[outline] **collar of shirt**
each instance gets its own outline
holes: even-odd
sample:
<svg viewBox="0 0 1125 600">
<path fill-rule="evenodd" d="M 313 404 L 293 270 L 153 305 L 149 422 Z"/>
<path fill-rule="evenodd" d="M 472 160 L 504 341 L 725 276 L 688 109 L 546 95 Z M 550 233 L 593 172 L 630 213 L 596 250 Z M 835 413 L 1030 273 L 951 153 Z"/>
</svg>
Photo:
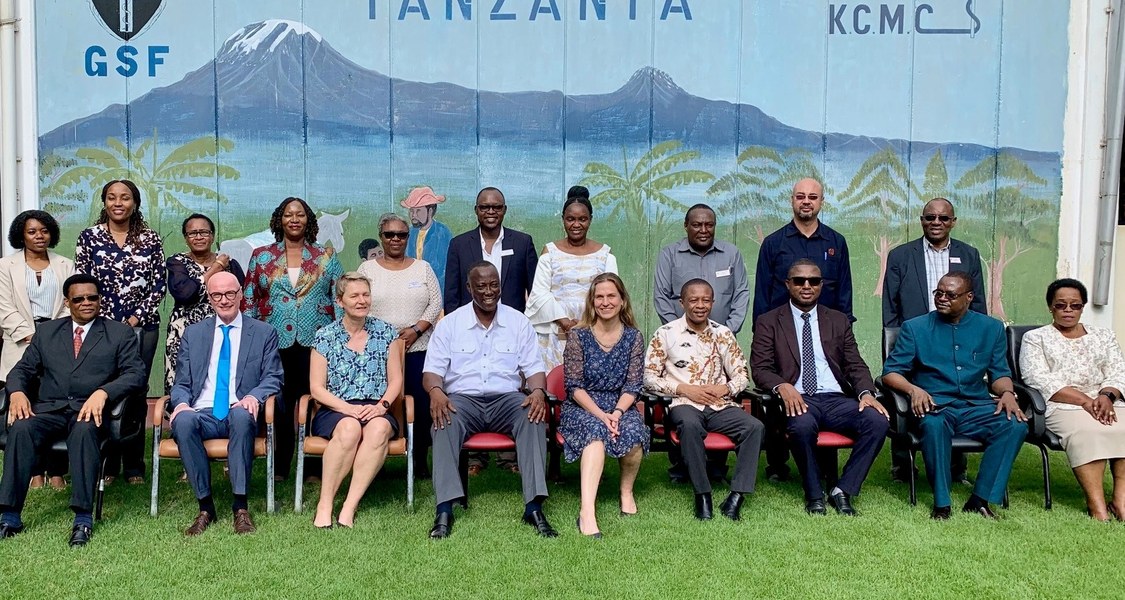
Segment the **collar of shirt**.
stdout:
<svg viewBox="0 0 1125 600">
<path fill-rule="evenodd" d="M 715 333 L 715 328 L 719 324 L 709 319 L 708 320 L 708 324 L 706 329 L 702 332 L 696 331 L 690 327 L 685 314 L 677 320 L 681 333 L 685 333 L 698 336 L 703 339 L 710 339 L 714 337 Z"/>
<path fill-rule="evenodd" d="M 72 318 L 72 337 L 79 327 L 83 328 L 81 334 L 83 341 L 88 334 L 92 325 L 96 321 L 92 320 L 84 325 L 78 325 Z"/>
<path fill-rule="evenodd" d="M 700 253 L 693 248 L 686 237 L 680 240 L 677 244 L 676 251 L 679 252 L 691 253 L 702 256 L 715 252 L 724 252 L 713 239 L 712 245 L 704 252 Z"/>
<path fill-rule="evenodd" d="M 466 320 L 464 324 L 466 329 L 470 330 L 475 328 L 479 328 L 485 331 L 489 331 L 494 327 L 506 327 L 504 321 L 501 317 L 502 312 L 500 309 L 501 304 L 498 304 L 497 309 L 495 313 L 491 324 L 487 327 L 481 324 L 475 313 L 475 309 L 472 309 L 472 317 Z M 468 306 L 472 307 L 472 303 Z"/>
<path fill-rule="evenodd" d="M 796 227 L 795 221 L 791 220 L 785 227 L 785 234 L 787 237 L 798 236 L 805 237 L 803 233 Z M 817 229 L 805 239 L 815 239 L 813 238 L 827 239 L 822 233 L 823 227 L 823 223 L 817 220 Z"/>
<path fill-rule="evenodd" d="M 951 240 L 947 240 L 946 244 L 944 248 L 937 248 L 925 238 L 923 236 L 923 246 L 926 251 L 938 254 L 948 253 L 950 249 L 951 245 Z"/>
<path fill-rule="evenodd" d="M 795 324 L 800 324 L 803 328 L 803 320 L 801 316 L 805 311 L 803 311 L 797 307 L 791 301 L 789 303 Z M 817 305 L 815 305 L 811 310 L 807 311 L 810 315 L 810 323 L 814 325 L 818 323 Z"/>
<path fill-rule="evenodd" d="M 241 329 L 242 325 L 242 319 L 243 319 L 241 311 L 237 312 L 235 317 L 229 325 L 235 329 Z M 220 329 L 220 326 L 226 324 L 216 314 L 215 319 L 215 329 Z"/>
<path fill-rule="evenodd" d="M 500 232 L 493 244 L 493 252 L 496 252 L 496 248 L 502 248 L 502 244 L 504 237 L 504 232 L 505 228 L 501 225 Z M 482 251 L 482 254 L 487 255 L 485 240 L 481 231 L 480 227 L 478 227 L 478 234 L 480 238 L 480 243 Z"/>
</svg>

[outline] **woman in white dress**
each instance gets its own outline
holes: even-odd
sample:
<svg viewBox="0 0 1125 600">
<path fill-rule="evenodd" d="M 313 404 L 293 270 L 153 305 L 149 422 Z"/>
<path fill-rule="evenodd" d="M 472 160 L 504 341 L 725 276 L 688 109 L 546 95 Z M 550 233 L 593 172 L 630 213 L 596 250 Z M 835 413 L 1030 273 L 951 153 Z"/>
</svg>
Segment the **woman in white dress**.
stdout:
<svg viewBox="0 0 1125 600">
<path fill-rule="evenodd" d="M 565 238 L 546 244 L 538 262 L 535 278 L 525 312 L 536 330 L 541 356 L 548 372 L 563 363 L 563 353 L 569 331 L 578 323 L 583 311 L 586 294 L 594 277 L 605 272 L 617 273 L 617 262 L 608 245 L 597 242 L 587 237 L 593 214 L 588 188 L 573 185 L 568 191 L 562 210 L 562 222 Z"/>
<path fill-rule="evenodd" d="M 1020 359 L 1024 382 L 1039 390 L 1047 401 L 1045 425 L 1060 437 L 1071 467 L 1085 494 L 1089 513 L 1095 519 L 1106 522 L 1111 515 L 1119 521 L 1125 520 L 1125 404 L 1122 400 L 1122 392 L 1125 388 L 1125 357 L 1112 330 L 1081 324 L 1081 316 L 1088 299 L 1087 290 L 1081 282 L 1073 279 L 1060 279 L 1049 285 L 1046 296 L 1053 323 L 1031 331 L 1024 336 Z M 1113 480 L 1112 502 L 1107 506 L 1103 483 L 1107 462 L 1111 465 Z"/>
</svg>

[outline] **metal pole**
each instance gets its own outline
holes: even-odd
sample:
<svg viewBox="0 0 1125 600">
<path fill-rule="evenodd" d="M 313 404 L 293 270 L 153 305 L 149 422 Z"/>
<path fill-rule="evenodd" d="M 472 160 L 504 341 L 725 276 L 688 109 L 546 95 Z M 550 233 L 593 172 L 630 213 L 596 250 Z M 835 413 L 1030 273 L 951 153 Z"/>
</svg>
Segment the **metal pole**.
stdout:
<svg viewBox="0 0 1125 600">
<path fill-rule="evenodd" d="M 1122 30 L 1123 13 L 1120 0 L 1113 0 L 1111 5 L 1107 63 L 1107 107 L 1104 137 L 1105 151 L 1103 155 L 1102 173 L 1099 194 L 1097 241 L 1092 289 L 1093 293 L 1092 301 L 1097 307 L 1109 304 L 1110 282 L 1113 264 L 1113 245 L 1117 222 L 1117 211 L 1120 189 L 1120 175 L 1122 151 L 1122 132 L 1125 121 L 1125 61 L 1121 58 L 1125 47 L 1125 37 Z"/>
</svg>

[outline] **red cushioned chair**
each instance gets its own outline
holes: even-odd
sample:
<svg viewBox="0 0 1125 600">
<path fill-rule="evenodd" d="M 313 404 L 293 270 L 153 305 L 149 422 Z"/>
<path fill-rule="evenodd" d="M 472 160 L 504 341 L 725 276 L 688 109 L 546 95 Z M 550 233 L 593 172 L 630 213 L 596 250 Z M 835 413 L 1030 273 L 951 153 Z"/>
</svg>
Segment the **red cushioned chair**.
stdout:
<svg viewBox="0 0 1125 600">
<path fill-rule="evenodd" d="M 551 370 L 547 377 L 547 390 L 550 407 L 550 415 L 548 436 L 549 442 L 549 462 L 547 475 L 549 479 L 557 481 L 561 480 L 561 455 L 565 440 L 559 429 L 561 422 L 562 405 L 568 399 L 566 393 L 564 367 L 560 365 Z M 637 401 L 634 406 L 641 413 L 643 421 L 646 417 L 644 402 Z"/>
<path fill-rule="evenodd" d="M 680 441 L 677 431 L 666 422 L 668 410 L 672 398 L 668 397 L 645 394 L 646 402 L 644 406 L 650 407 L 646 413 L 647 420 L 652 432 L 652 446 L 655 450 L 658 446 L 658 440 L 662 440 L 661 449 L 666 451 L 671 445 L 680 445 Z M 715 451 L 728 452 L 736 449 L 734 442 L 727 436 L 721 433 L 709 432 L 704 440 L 704 446 L 707 451 Z M 742 393 L 740 397 L 743 410 L 752 415 L 757 416 L 753 402 L 753 396 Z"/>
<path fill-rule="evenodd" d="M 835 486 L 839 477 L 839 450 L 853 448 L 854 440 L 847 436 L 839 433 L 827 431 L 820 431 L 818 435 L 816 446 L 817 450 L 817 460 L 820 466 L 822 475 L 829 487 Z M 779 396 L 763 390 L 756 389 L 752 393 L 762 408 L 763 414 L 766 419 L 778 419 L 783 422 L 779 427 L 782 432 L 785 428 L 783 424 L 785 417 L 783 402 Z"/>
<path fill-rule="evenodd" d="M 468 452 L 490 452 L 515 451 L 517 447 L 514 439 L 505 434 L 490 432 L 472 434 L 463 444 L 459 460 L 459 471 L 465 493 L 460 502 L 464 508 L 468 509 Z"/>
</svg>

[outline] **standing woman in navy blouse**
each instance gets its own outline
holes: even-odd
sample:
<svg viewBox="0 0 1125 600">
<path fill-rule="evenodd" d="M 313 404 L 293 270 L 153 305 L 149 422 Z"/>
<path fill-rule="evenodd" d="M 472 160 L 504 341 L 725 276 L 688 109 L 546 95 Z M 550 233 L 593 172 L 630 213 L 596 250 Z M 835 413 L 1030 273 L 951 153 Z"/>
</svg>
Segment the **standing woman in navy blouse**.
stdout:
<svg viewBox="0 0 1125 600">
<path fill-rule="evenodd" d="M 317 331 L 334 322 L 336 313 L 332 290 L 343 272 L 334 251 L 317 244 L 318 224 L 312 210 L 304 200 L 290 196 L 281 202 L 271 216 L 270 229 L 278 242 L 254 250 L 249 262 L 244 288 L 244 311 L 246 316 L 267 322 L 278 331 L 284 376 L 279 408 L 283 412 L 278 420 L 286 425 L 276 429 L 276 479 L 283 480 L 288 476 L 295 449 L 295 406 L 301 396 L 309 392 L 309 362 Z M 306 462 L 306 472 L 311 479 L 319 470 L 313 470 L 314 463 Z"/>
<path fill-rule="evenodd" d="M 75 271 L 96 277 L 101 285 L 100 316 L 110 320 L 122 322 L 141 330 L 140 350 L 145 369 L 146 389 L 158 342 L 160 320 L 159 305 L 166 292 L 165 259 L 160 235 L 148 226 L 141 212 L 141 193 L 131 180 L 113 180 L 104 185 L 101 192 L 103 208 L 96 224 L 79 233 L 75 253 Z M 130 484 L 144 484 L 144 436 L 136 436 L 133 441 L 107 453 L 105 470 L 107 483 L 112 482 L 119 469 Z M 143 424 L 147 403 L 145 396 L 126 403 L 126 419 L 139 418 Z"/>
</svg>

